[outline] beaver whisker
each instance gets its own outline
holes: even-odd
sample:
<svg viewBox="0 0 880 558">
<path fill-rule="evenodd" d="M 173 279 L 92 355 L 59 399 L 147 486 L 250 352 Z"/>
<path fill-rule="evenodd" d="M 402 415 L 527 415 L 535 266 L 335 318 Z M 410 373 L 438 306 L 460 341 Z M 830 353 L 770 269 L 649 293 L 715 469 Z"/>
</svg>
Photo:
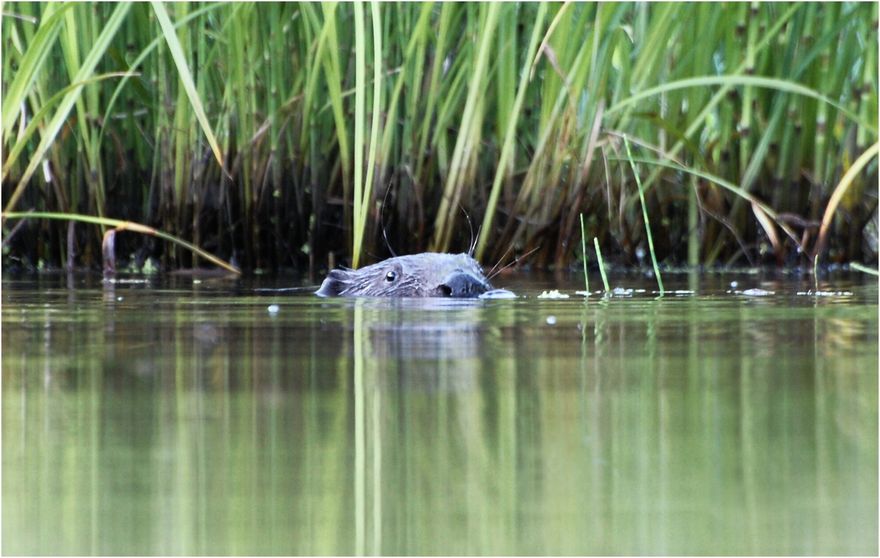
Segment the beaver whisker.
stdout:
<svg viewBox="0 0 880 558">
<path fill-rule="evenodd" d="M 478 243 L 481 234 L 482 228 L 482 224 L 478 228 L 477 233 L 472 242 L 467 253 L 471 257 L 473 257 L 475 249 Z"/>
<path fill-rule="evenodd" d="M 391 190 L 390 184 L 386 189 L 382 204 L 380 211 L 380 225 L 382 232 L 383 238 L 388 249 L 392 256 L 397 257 L 397 255 L 390 243 L 387 236 L 387 232 L 384 221 L 385 208 L 387 204 L 388 196 Z"/>
<path fill-rule="evenodd" d="M 502 255 L 500 259 L 497 262 L 490 270 L 487 276 L 489 277 L 493 276 L 493 273 L 495 270 L 501 263 L 507 255 L 513 248 L 513 243 L 510 244 L 510 245 Z"/>
<path fill-rule="evenodd" d="M 471 246 L 474 246 L 474 233 L 472 223 L 468 213 L 460 202 L 458 202 L 459 209 L 464 213 L 469 229 L 471 242 L 470 243 Z M 468 256 L 472 256 L 472 249 L 469 249 L 467 253 Z"/>
<path fill-rule="evenodd" d="M 520 259 L 524 259 L 537 251 L 541 247 L 538 246 L 521 256 L 515 257 L 513 261 L 501 268 L 496 272 L 489 275 L 486 279 L 491 279 L 510 267 L 518 263 Z"/>
</svg>

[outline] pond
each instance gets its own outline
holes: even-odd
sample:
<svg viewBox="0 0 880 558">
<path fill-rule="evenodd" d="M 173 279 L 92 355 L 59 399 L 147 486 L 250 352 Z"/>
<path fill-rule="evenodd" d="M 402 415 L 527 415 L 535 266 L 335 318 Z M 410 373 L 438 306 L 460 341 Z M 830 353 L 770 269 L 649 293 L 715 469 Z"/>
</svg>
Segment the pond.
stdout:
<svg viewBox="0 0 880 558">
<path fill-rule="evenodd" d="M 813 286 L 811 278 L 768 272 L 665 276 L 667 296 L 656 297 L 654 283 L 641 275 L 614 276 L 611 283 L 628 289 L 610 298 L 577 295 L 583 276 L 511 276 L 495 282 L 522 295 L 514 300 L 347 300 L 257 291 L 296 283 L 283 278 L 248 280 L 122 277 L 109 284 L 94 276 L 3 278 L 2 301 L 2 553 L 7 554 L 874 554 L 878 552 L 878 294 L 877 279 L 839 273 Z M 548 289 L 560 289 L 569 299 L 537 298 Z"/>
</svg>

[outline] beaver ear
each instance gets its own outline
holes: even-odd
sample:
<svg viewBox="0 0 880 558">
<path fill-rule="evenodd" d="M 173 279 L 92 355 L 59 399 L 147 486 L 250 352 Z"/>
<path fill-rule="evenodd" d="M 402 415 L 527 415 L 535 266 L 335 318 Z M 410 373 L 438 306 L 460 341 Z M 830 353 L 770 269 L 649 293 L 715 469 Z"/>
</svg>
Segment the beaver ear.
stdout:
<svg viewBox="0 0 880 558">
<path fill-rule="evenodd" d="M 319 290 L 315 294 L 322 297 L 331 297 L 340 296 L 348 286 L 349 279 L 348 275 L 344 270 L 334 269 L 329 273 L 327 277 L 323 282 Z"/>
</svg>

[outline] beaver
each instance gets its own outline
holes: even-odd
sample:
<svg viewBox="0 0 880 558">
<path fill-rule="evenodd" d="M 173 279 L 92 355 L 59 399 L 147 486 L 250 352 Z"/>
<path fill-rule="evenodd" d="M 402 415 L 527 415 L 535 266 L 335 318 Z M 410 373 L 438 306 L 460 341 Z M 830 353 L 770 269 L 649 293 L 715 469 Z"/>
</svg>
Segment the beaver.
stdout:
<svg viewBox="0 0 880 558">
<path fill-rule="evenodd" d="M 438 297 L 475 298 L 494 290 L 478 262 L 466 253 L 454 254 L 425 252 L 419 254 L 393 257 L 357 270 L 345 269 L 335 269 L 329 272 L 316 294 L 322 297 Z"/>
</svg>

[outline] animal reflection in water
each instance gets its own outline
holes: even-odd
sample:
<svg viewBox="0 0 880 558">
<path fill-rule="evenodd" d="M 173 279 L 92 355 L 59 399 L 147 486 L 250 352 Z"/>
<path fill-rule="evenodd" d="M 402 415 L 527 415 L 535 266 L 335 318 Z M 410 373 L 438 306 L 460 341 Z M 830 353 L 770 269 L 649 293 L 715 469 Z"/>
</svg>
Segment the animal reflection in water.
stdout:
<svg viewBox="0 0 880 558">
<path fill-rule="evenodd" d="M 384 371 L 383 376 L 404 389 L 419 391 L 459 392 L 478 389 L 477 378 L 484 363 L 485 344 L 495 342 L 502 331 L 498 327 L 496 312 L 487 311 L 482 301 L 474 299 L 431 298 L 411 299 L 377 299 L 357 301 L 362 307 L 362 321 L 358 327 L 363 328 L 363 354 L 369 366 L 375 366 Z"/>
<path fill-rule="evenodd" d="M 481 305 L 475 301 L 457 299 L 516 298 L 515 293 L 502 289 L 494 289 L 477 261 L 467 254 L 422 253 L 413 255 L 394 257 L 358 270 L 335 269 L 330 272 L 316 294 L 323 297 L 372 297 L 373 301 L 363 307 L 368 316 L 374 311 L 382 315 L 380 319 L 366 319 L 359 325 L 366 328 L 371 360 L 405 372 L 398 380 L 414 389 L 433 391 L 456 391 L 473 389 L 486 327 L 481 322 Z M 399 299 L 391 303 L 380 298 Z"/>
<path fill-rule="evenodd" d="M 512 298 L 514 293 L 501 289 L 493 289 L 477 261 L 467 254 L 422 253 L 413 255 L 394 257 L 357 270 L 335 269 L 330 272 L 316 294 L 323 297 L 380 297 L 403 298 L 445 297 L 458 298 Z"/>
</svg>

